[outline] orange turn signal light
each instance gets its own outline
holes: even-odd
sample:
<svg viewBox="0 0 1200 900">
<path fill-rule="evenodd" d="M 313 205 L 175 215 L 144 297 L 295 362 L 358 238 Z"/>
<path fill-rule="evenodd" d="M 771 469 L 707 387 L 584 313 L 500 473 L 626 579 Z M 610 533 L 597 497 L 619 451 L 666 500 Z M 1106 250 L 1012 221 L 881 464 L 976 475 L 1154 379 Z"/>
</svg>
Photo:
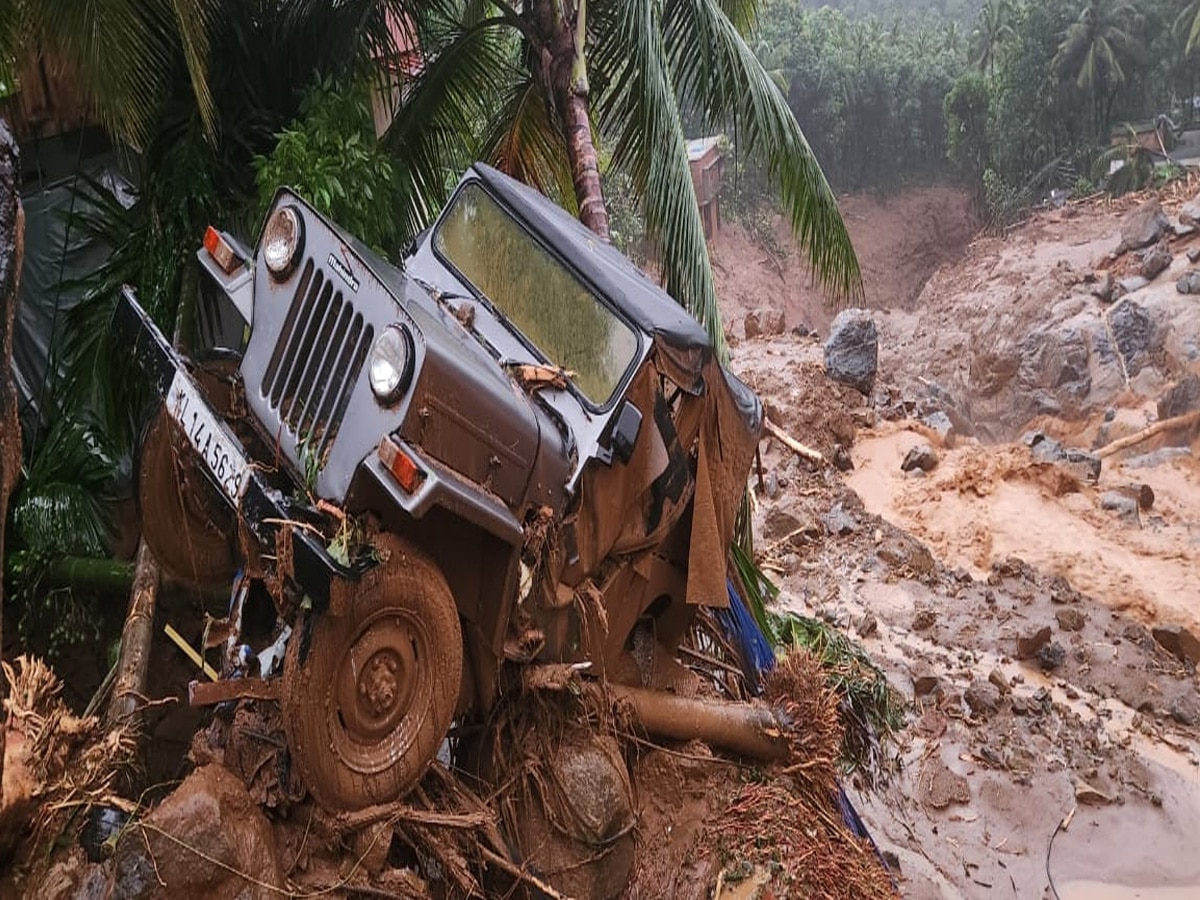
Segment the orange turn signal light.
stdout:
<svg viewBox="0 0 1200 900">
<path fill-rule="evenodd" d="M 226 274 L 232 273 L 242 262 L 230 243 L 226 240 L 220 232 L 212 226 L 208 226 L 204 234 L 203 245 L 210 256 Z"/>
<path fill-rule="evenodd" d="M 421 486 L 426 474 L 420 469 L 409 455 L 392 441 L 390 437 L 384 436 L 381 440 L 378 448 L 378 452 L 380 460 L 402 488 L 408 493 L 413 493 Z"/>
</svg>

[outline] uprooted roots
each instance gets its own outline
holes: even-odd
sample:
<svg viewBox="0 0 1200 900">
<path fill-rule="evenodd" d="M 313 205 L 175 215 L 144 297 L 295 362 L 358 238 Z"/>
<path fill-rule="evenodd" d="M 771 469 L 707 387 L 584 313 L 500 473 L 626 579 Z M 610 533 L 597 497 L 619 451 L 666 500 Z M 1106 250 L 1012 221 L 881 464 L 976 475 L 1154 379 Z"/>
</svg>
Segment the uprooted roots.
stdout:
<svg viewBox="0 0 1200 900">
<path fill-rule="evenodd" d="M 25 870 L 28 878 L 38 878 L 30 867 L 45 863 L 52 847 L 63 838 L 74 839 L 83 826 L 84 814 L 92 805 L 106 805 L 114 801 L 114 781 L 136 756 L 136 730 L 123 723 L 105 730 L 95 717 L 78 718 L 71 714 L 60 697 L 61 682 L 41 660 L 20 656 L 14 667 L 1 663 L 9 695 L 5 700 L 4 789 L 0 802 L 0 856 L 11 859 L 13 872 Z"/>
</svg>

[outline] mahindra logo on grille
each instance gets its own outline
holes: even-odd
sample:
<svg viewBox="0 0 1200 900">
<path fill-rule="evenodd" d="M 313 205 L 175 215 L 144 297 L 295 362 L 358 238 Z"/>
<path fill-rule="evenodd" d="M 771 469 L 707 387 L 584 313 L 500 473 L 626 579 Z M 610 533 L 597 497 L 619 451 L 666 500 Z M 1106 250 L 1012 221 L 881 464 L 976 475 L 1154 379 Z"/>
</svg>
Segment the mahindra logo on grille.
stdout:
<svg viewBox="0 0 1200 900">
<path fill-rule="evenodd" d="M 360 283 L 347 264 L 330 253 L 327 261 L 329 266 L 337 273 L 353 292 L 357 293 L 359 289 Z"/>
</svg>

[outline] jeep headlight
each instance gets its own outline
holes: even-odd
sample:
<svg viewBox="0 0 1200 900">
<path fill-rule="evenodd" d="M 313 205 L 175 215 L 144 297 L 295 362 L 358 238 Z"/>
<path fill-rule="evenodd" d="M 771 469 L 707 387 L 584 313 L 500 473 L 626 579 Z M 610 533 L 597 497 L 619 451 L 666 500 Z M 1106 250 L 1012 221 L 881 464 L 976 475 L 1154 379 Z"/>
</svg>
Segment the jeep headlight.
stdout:
<svg viewBox="0 0 1200 900">
<path fill-rule="evenodd" d="M 368 362 L 368 376 L 371 388 L 378 401 L 385 404 L 393 403 L 407 386 L 411 378 L 414 361 L 413 341 L 410 332 L 402 324 L 393 324 L 384 329 L 372 346 Z"/>
<path fill-rule="evenodd" d="M 271 216 L 264 231 L 261 247 L 264 260 L 269 271 L 276 280 L 284 280 L 295 267 L 299 259 L 304 240 L 303 223 L 297 208 L 292 205 L 285 205 L 277 209 Z"/>
</svg>

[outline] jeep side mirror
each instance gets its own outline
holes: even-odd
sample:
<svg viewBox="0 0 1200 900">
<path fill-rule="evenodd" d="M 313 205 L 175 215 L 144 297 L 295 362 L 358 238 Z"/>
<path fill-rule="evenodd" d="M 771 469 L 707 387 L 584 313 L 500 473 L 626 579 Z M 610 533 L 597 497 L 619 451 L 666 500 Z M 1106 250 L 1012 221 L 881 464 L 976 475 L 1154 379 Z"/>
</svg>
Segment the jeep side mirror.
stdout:
<svg viewBox="0 0 1200 900">
<path fill-rule="evenodd" d="M 610 431 L 609 444 L 608 448 L 598 447 L 597 457 L 607 465 L 611 465 L 614 457 L 625 463 L 631 459 L 642 421 L 642 414 L 632 402 L 626 400 L 617 414 Z"/>
</svg>

